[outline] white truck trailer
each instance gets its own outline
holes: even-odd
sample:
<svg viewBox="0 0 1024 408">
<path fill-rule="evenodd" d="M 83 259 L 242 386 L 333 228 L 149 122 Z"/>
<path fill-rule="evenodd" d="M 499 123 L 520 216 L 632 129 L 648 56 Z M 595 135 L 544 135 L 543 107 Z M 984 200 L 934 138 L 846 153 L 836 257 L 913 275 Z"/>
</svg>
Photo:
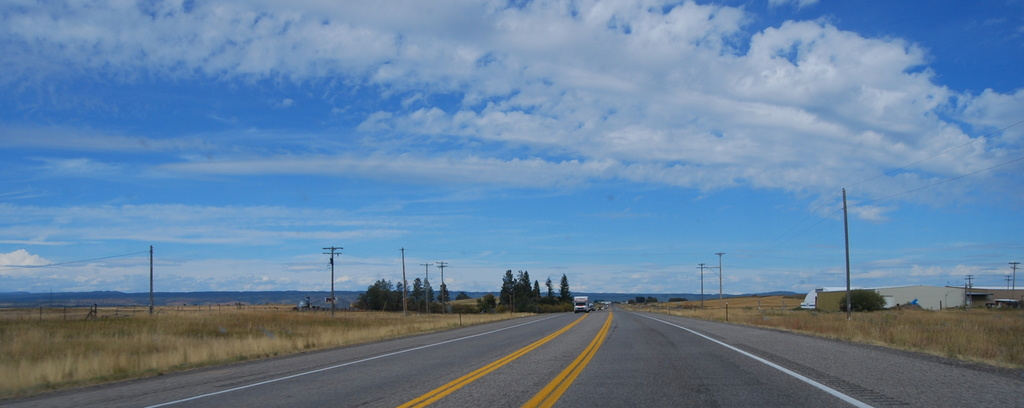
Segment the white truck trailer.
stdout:
<svg viewBox="0 0 1024 408">
<path fill-rule="evenodd" d="M 574 308 L 573 306 L 574 313 L 585 312 L 583 313 L 588 313 L 590 309 L 589 305 L 589 301 L 587 296 L 574 296 Z"/>
</svg>

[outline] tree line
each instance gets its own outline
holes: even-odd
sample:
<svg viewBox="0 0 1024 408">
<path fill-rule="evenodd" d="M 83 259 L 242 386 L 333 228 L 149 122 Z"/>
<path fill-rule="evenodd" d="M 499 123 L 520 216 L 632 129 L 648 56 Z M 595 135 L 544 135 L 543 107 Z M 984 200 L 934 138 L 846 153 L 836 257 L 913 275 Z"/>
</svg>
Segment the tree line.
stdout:
<svg viewBox="0 0 1024 408">
<path fill-rule="evenodd" d="M 431 313 L 441 313 L 443 304 L 448 304 L 452 313 L 509 312 L 507 311 L 542 313 L 572 311 L 572 297 L 567 276 L 563 273 L 557 291 L 550 277 L 545 280 L 543 292 L 539 281 L 530 279 L 528 271 L 520 271 L 514 276 L 512 270 L 507 270 L 503 276 L 500 293 L 497 298 L 491 294 L 484 295 L 473 304 L 460 303 L 453 306 L 447 286 L 443 283 L 436 294 L 428 281 L 415 278 L 408 294 L 408 311 Z M 368 287 L 365 293 L 360 294 L 353 307 L 364 310 L 397 311 L 403 310 L 403 286 L 400 282 L 396 284 L 387 279 L 380 279 Z M 466 292 L 460 292 L 455 299 L 470 299 Z"/>
</svg>

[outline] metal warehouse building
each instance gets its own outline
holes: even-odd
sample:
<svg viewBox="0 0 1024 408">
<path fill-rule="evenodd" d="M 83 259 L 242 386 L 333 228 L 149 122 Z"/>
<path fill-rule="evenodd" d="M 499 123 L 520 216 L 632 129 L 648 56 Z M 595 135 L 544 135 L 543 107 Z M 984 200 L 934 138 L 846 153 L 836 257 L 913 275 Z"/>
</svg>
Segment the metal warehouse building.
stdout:
<svg viewBox="0 0 1024 408">
<path fill-rule="evenodd" d="M 942 287 L 919 285 L 911 286 L 872 288 L 865 288 L 877 292 L 885 298 L 887 308 L 903 305 L 916 305 L 928 310 L 937 310 L 963 306 L 965 301 L 965 289 L 961 287 Z M 829 311 L 839 311 L 841 302 L 845 301 L 846 290 L 845 289 L 838 291 L 818 292 L 815 307 L 820 310 Z"/>
</svg>

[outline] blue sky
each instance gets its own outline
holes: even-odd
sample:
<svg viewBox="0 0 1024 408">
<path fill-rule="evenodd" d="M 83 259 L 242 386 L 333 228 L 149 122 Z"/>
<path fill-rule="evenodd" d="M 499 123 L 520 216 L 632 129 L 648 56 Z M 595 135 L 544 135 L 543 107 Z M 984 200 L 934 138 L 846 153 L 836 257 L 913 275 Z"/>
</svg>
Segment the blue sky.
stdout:
<svg viewBox="0 0 1024 408">
<path fill-rule="evenodd" d="M 311 2 L 191 1 L 139 2 L 3 2 L 0 14 L 0 291 L 148 291 L 148 248 L 155 247 L 156 290 L 328 290 L 331 270 L 321 247 L 344 246 L 335 274 L 337 290 L 363 290 L 377 279 L 401 280 L 403 247 L 409 280 L 429 272 L 435 289 L 440 282 L 435 262 L 446 261 L 445 281 L 453 291 L 497 291 L 504 270 L 526 270 L 534 280 L 568 278 L 574 292 L 699 293 L 701 263 L 716 267 L 722 251 L 724 292 L 797 291 L 846 284 L 841 191 L 847 189 L 853 285 L 962 285 L 969 274 L 976 286 L 1006 287 L 1010 261 L 1023 261 L 1024 190 L 1024 1 L 928 2 L 778 0 L 706 2 L 616 1 L 453 1 Z M 705 291 L 717 292 L 717 270 L 705 270 Z"/>
</svg>

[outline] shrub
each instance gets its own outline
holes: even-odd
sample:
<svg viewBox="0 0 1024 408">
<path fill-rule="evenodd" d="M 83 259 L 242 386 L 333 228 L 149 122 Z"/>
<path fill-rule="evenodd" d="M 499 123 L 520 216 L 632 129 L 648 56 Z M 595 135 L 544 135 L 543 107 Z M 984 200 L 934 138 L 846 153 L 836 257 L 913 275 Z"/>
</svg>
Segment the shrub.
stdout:
<svg viewBox="0 0 1024 408">
<path fill-rule="evenodd" d="M 884 297 L 874 290 L 860 289 L 856 290 L 852 290 L 850 294 L 850 305 L 853 311 L 861 312 L 862 311 L 872 311 L 884 309 L 886 303 Z M 846 312 L 846 297 L 840 298 L 840 311 Z"/>
<path fill-rule="evenodd" d="M 571 304 L 563 303 L 559 303 L 557 304 L 543 304 L 539 306 L 539 313 L 558 313 L 572 311 L 573 307 Z"/>
<path fill-rule="evenodd" d="M 459 314 L 463 314 L 480 313 L 481 309 L 477 305 L 473 304 L 461 303 L 450 303 L 451 313 Z"/>
<path fill-rule="evenodd" d="M 497 298 L 492 294 L 486 294 L 477 300 L 477 305 L 478 309 L 484 312 L 494 312 L 497 306 Z"/>
</svg>

